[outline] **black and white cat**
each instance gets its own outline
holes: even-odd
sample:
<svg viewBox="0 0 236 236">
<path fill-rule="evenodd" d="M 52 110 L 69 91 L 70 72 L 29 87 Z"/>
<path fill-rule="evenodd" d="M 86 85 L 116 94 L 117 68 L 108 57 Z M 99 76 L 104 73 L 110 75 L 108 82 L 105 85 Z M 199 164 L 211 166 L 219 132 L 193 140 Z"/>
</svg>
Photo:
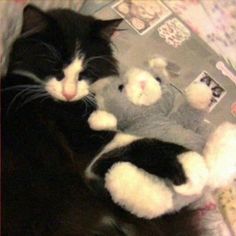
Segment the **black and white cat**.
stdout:
<svg viewBox="0 0 236 236">
<path fill-rule="evenodd" d="M 81 15 L 69 10 L 52 10 L 45 13 L 33 6 L 28 5 L 24 11 L 24 20 L 21 34 L 12 47 L 7 75 L 2 80 L 2 135 L 3 179 L 2 183 L 3 215 L 3 235 L 17 236 L 52 235 L 73 236 L 108 235 L 175 235 L 179 232 L 189 232 L 193 235 L 198 232 L 192 225 L 192 212 L 184 211 L 172 216 L 166 216 L 160 219 L 147 221 L 135 217 L 116 206 L 108 199 L 104 200 L 91 191 L 85 184 L 82 176 L 87 165 L 102 148 L 113 139 L 115 132 L 111 131 L 94 131 L 89 128 L 87 121 L 88 117 L 95 108 L 89 89 L 90 84 L 104 77 L 118 74 L 117 62 L 113 56 L 110 40 L 112 34 L 121 21 L 119 19 L 104 21 Z M 184 223 L 189 220 L 189 224 Z"/>
</svg>

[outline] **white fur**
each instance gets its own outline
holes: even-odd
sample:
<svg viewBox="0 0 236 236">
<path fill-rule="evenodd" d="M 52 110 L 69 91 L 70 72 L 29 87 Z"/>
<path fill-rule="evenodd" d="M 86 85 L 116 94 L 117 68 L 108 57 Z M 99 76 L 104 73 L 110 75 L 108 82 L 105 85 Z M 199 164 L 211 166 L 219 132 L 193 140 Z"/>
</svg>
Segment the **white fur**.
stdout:
<svg viewBox="0 0 236 236">
<path fill-rule="evenodd" d="M 204 187 L 205 187 L 208 180 L 208 170 L 205 162 L 204 157 L 197 153 L 192 151 L 190 151 L 180 155 L 177 157 L 179 162 L 181 163 L 184 170 L 184 172 L 187 178 L 187 183 L 181 185 L 175 186 L 173 186 L 175 191 L 180 194 L 185 195 L 197 195 L 201 194 Z"/>
<path fill-rule="evenodd" d="M 160 57 L 154 57 L 152 58 L 148 61 L 148 64 L 151 69 L 152 68 L 158 67 L 161 68 L 166 68 L 167 64 L 166 60 Z"/>
<path fill-rule="evenodd" d="M 102 110 L 96 110 L 98 111 L 94 111 L 89 117 L 88 122 L 91 128 L 91 129 L 98 130 L 115 130 L 117 127 L 117 121 L 116 117 L 112 114 Z"/>
<path fill-rule="evenodd" d="M 105 186 L 110 193 L 113 200 L 116 203 L 132 213 L 137 216 L 149 219 L 159 216 L 173 208 L 172 192 L 170 190 L 165 184 L 165 183 L 153 175 L 151 175 L 146 172 L 127 162 L 121 162 L 113 165 L 111 169 L 107 173 L 105 177 Z"/>
<path fill-rule="evenodd" d="M 68 101 L 67 99 L 66 98 L 63 94 L 63 82 L 61 81 L 59 81 L 55 78 L 53 78 L 49 80 L 46 85 L 46 89 L 53 98 L 64 101 Z M 73 85 L 76 87 L 76 93 L 73 98 L 69 100 L 70 101 L 75 101 L 80 99 L 88 95 L 89 93 L 89 86 L 86 81 L 77 81 L 77 83 Z"/>
<path fill-rule="evenodd" d="M 235 177 L 236 179 L 236 124 L 232 124 L 227 122 L 225 122 L 218 127 L 211 135 L 203 151 L 203 154 L 206 160 L 207 165 L 210 173 L 208 185 L 212 188 L 216 188 L 224 186 L 232 182 Z"/>
<path fill-rule="evenodd" d="M 144 70 L 137 68 L 133 68 L 129 70 L 128 70 L 126 74 L 125 75 L 125 79 L 127 80 L 127 84 L 125 85 L 125 89 L 127 96 L 131 102 L 135 104 L 136 105 L 143 105 L 148 106 L 154 104 L 156 101 L 160 99 L 162 94 L 160 84 L 150 73 Z M 144 84 L 144 88 L 142 88 L 142 84 Z"/>
<path fill-rule="evenodd" d="M 98 154 L 92 161 L 86 169 L 85 172 L 85 177 L 89 179 L 98 179 L 99 177 L 93 173 L 92 168 L 95 163 L 103 154 L 108 152 L 116 148 L 118 148 L 127 145 L 132 142 L 139 139 L 140 138 L 132 135 L 131 135 L 120 133 L 118 133 L 109 144 L 106 145 L 106 146 L 101 153 Z"/>
<path fill-rule="evenodd" d="M 209 106 L 211 101 L 212 96 L 212 92 L 210 88 L 205 84 L 200 82 L 197 82 L 190 84 L 185 90 L 186 97 L 191 106 L 197 109 L 201 110 L 205 110 L 210 107 Z"/>
<path fill-rule="evenodd" d="M 66 101 L 75 101 L 80 99 L 89 94 L 89 86 L 87 82 L 82 80 L 83 81 L 79 81 L 79 74 L 83 69 L 83 58 L 78 56 L 74 58 L 74 59 L 63 71 L 65 76 L 62 80 L 58 81 L 55 77 L 52 77 L 46 84 L 46 90 L 55 98 L 59 100 Z"/>
<path fill-rule="evenodd" d="M 149 67 L 153 70 L 154 73 L 162 77 L 162 76 L 166 79 L 170 78 L 169 77 L 169 74 L 167 70 L 167 67 L 168 63 L 165 59 L 158 56 L 155 56 L 149 60 L 148 63 Z"/>
</svg>

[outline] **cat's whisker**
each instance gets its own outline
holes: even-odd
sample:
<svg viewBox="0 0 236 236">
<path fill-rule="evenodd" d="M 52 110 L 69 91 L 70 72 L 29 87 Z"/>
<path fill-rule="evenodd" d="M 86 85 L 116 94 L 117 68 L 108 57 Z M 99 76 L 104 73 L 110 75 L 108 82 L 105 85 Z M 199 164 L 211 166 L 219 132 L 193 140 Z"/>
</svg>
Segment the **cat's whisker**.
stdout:
<svg viewBox="0 0 236 236">
<path fill-rule="evenodd" d="M 93 68 L 86 68 L 87 72 L 91 74 L 93 76 L 97 78 L 99 78 L 99 73 L 98 75 L 95 71 L 91 70 Z M 92 66 L 91 65 L 91 67 L 92 67 Z"/>
<path fill-rule="evenodd" d="M 40 103 L 44 102 L 46 99 L 50 98 L 50 95 L 49 95 L 47 96 L 46 96 L 42 99 L 41 99 Z"/>
<path fill-rule="evenodd" d="M 48 62 L 52 64 L 56 64 L 58 61 L 57 60 L 53 60 L 53 59 L 48 57 L 44 55 L 36 55 L 36 57 L 38 57 L 42 58 L 42 59 L 47 61 Z"/>
<path fill-rule="evenodd" d="M 110 57 L 107 55 L 102 55 L 100 56 L 95 56 L 88 59 L 84 61 L 84 65 L 86 69 L 88 64 L 88 63 L 94 60 L 101 59 L 109 63 L 115 67 L 116 67 L 116 64 L 112 62 Z"/>
<path fill-rule="evenodd" d="M 94 56 L 89 58 L 84 61 L 85 65 L 86 65 L 90 62 L 97 59 L 100 59 L 104 56 L 106 55 L 102 55 L 100 56 Z"/>
<path fill-rule="evenodd" d="M 21 108 L 25 106 L 27 104 L 28 104 L 33 101 L 40 98 L 47 98 L 49 97 L 48 93 L 44 92 L 45 93 L 42 93 L 30 96 L 27 100 L 26 98 L 25 101 L 16 108 L 16 112 L 17 111 Z"/>
<path fill-rule="evenodd" d="M 97 105 L 96 102 L 94 95 L 90 94 L 86 97 L 86 98 L 89 103 L 93 106 L 96 106 Z"/>
<path fill-rule="evenodd" d="M 31 41 L 35 41 L 41 44 L 47 48 L 52 54 L 56 58 L 61 61 L 62 57 L 61 59 L 61 56 L 56 49 L 52 46 L 40 40 L 32 39 L 31 40 Z"/>
<path fill-rule="evenodd" d="M 96 104 L 96 100 L 95 97 L 88 96 L 88 98 L 92 103 Z"/>
<path fill-rule="evenodd" d="M 19 97 L 23 95 L 25 96 L 26 95 L 33 92 L 34 94 L 35 92 L 35 91 L 29 88 L 26 88 L 16 94 L 11 101 L 9 105 L 7 110 L 7 114 L 8 114 L 14 104 Z"/>
<path fill-rule="evenodd" d="M 11 65 L 13 66 L 17 66 L 24 63 L 23 61 L 18 61 L 20 60 L 16 61 Z"/>
<path fill-rule="evenodd" d="M 100 77 L 99 74 L 96 74 L 95 71 L 92 70 L 94 67 L 96 70 L 95 66 L 90 65 L 90 66 L 85 69 L 89 72 L 87 73 L 92 73 L 90 74 L 98 78 Z M 115 69 L 111 69 L 110 67 L 111 76 L 113 72 L 114 75 L 117 74 L 117 70 Z"/>
<path fill-rule="evenodd" d="M 83 116 L 84 118 L 87 114 L 88 113 L 87 108 L 87 104 L 85 99 L 83 98 L 81 99 L 82 101 L 85 105 L 85 114 L 84 112 Z"/>
<path fill-rule="evenodd" d="M 7 91 L 16 89 L 17 91 L 17 89 L 30 88 L 34 88 L 32 89 L 37 88 L 42 88 L 42 86 L 40 85 L 18 85 L 9 87 L 5 88 L 0 90 L 3 91 Z"/>
<path fill-rule="evenodd" d="M 95 106 L 94 105 L 87 97 L 84 99 L 85 101 L 86 102 L 91 106 Z"/>
<path fill-rule="evenodd" d="M 95 98 L 95 94 L 91 92 L 88 92 L 90 93 L 86 96 L 89 96 L 91 98 Z"/>
<path fill-rule="evenodd" d="M 83 100 L 88 106 L 89 103 L 87 97 L 84 97 Z"/>
</svg>

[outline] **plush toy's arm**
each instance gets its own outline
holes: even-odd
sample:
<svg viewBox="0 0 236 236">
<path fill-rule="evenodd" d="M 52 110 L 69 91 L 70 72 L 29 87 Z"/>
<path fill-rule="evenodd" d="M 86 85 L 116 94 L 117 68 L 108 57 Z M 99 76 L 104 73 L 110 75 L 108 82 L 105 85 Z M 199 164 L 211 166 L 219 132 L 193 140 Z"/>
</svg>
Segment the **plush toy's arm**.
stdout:
<svg viewBox="0 0 236 236">
<path fill-rule="evenodd" d="M 90 126 L 91 129 L 98 130 L 116 130 L 117 128 L 117 121 L 116 117 L 112 114 L 102 110 L 95 110 L 89 117 L 88 122 Z"/>
</svg>

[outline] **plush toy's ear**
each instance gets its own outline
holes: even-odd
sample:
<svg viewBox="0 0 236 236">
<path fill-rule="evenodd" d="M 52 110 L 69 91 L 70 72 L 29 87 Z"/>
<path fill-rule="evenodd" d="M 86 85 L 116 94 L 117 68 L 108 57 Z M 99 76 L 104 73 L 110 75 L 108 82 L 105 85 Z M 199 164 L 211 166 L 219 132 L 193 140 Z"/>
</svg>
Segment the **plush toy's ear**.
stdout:
<svg viewBox="0 0 236 236">
<path fill-rule="evenodd" d="M 104 89 L 105 88 L 112 82 L 113 78 L 109 77 L 108 78 L 100 79 L 98 80 L 90 86 L 90 90 L 96 94 L 98 93 L 100 94 Z"/>
<path fill-rule="evenodd" d="M 160 78 L 162 82 L 166 82 L 169 83 L 169 74 L 167 70 L 167 67 L 168 63 L 166 59 L 162 57 L 158 56 L 154 55 L 156 56 L 151 57 L 148 61 L 148 66 L 154 76 Z"/>
<path fill-rule="evenodd" d="M 23 23 L 22 27 L 21 34 L 29 34 L 37 32 L 41 30 L 47 26 L 48 24 L 48 17 L 45 13 L 35 6 L 30 4 L 26 6 L 23 11 Z"/>
<path fill-rule="evenodd" d="M 102 36 L 102 37 L 106 39 L 110 39 L 112 35 L 113 35 L 116 30 L 117 32 L 117 28 L 123 20 L 124 19 L 114 19 L 110 20 L 97 20 L 96 19 L 95 24 L 99 32 Z"/>
<path fill-rule="evenodd" d="M 166 69 L 172 78 L 173 77 L 178 77 L 180 73 L 180 67 L 176 64 L 172 62 L 168 61 L 167 60 L 167 64 Z"/>
</svg>

